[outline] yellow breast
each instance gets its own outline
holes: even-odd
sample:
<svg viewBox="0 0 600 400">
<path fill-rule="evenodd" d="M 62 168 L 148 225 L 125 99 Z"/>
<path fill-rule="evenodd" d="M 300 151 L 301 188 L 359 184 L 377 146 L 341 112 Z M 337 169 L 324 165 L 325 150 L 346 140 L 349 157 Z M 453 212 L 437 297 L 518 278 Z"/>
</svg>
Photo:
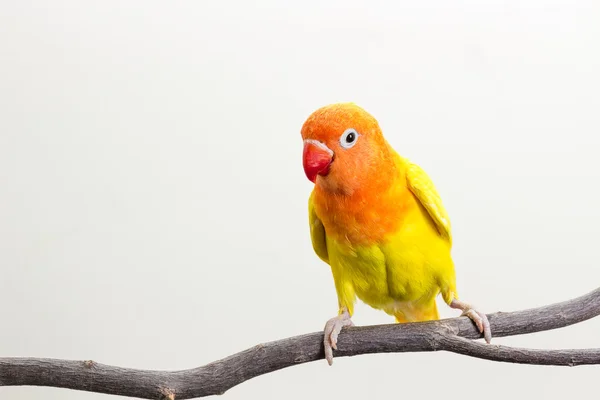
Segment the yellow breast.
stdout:
<svg viewBox="0 0 600 400">
<path fill-rule="evenodd" d="M 420 207 L 413 207 L 403 214 L 395 232 L 389 232 L 374 244 L 355 243 L 348 237 L 328 237 L 329 259 L 339 296 L 349 299 L 355 295 L 367 304 L 375 308 L 383 310 L 392 315 L 396 315 L 400 312 L 412 315 L 414 320 L 424 319 L 419 316 L 421 303 L 426 309 L 431 308 L 431 302 L 440 291 L 444 281 L 453 277 L 454 271 L 450 254 L 450 244 L 441 238 L 424 210 Z"/>
</svg>

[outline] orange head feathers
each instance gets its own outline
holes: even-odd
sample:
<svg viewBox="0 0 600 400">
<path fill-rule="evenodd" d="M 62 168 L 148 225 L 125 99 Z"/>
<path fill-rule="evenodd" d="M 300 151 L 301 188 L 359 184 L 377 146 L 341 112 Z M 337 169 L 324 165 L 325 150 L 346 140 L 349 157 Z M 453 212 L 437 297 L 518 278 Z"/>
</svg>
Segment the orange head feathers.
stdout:
<svg viewBox="0 0 600 400">
<path fill-rule="evenodd" d="M 342 194 L 351 194 L 363 189 L 369 190 L 384 183 L 393 171 L 394 165 L 392 151 L 383 136 L 377 120 L 362 108 L 352 103 L 338 103 L 319 108 L 309 116 L 302 127 L 301 134 L 304 141 L 303 160 L 303 165 L 307 178 L 327 191 Z"/>
</svg>

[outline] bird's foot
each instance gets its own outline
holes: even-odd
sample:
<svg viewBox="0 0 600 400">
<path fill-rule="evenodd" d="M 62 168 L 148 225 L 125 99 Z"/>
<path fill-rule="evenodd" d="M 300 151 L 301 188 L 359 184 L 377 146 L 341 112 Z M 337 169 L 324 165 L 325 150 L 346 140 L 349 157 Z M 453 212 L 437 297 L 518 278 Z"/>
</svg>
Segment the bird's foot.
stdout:
<svg viewBox="0 0 600 400">
<path fill-rule="evenodd" d="M 477 310 L 467 303 L 454 298 L 450 304 L 451 309 L 452 308 L 458 309 L 463 311 L 461 316 L 468 316 L 475 324 L 481 333 L 483 333 L 486 342 L 490 343 L 492 338 L 490 326 L 489 321 L 487 317 L 484 313 Z"/>
<path fill-rule="evenodd" d="M 352 326 L 354 325 L 349 314 L 348 310 L 344 310 L 341 314 L 327 321 L 324 330 L 324 341 L 325 357 L 329 365 L 331 366 L 333 362 L 333 349 L 337 349 L 337 339 L 340 332 L 343 327 L 348 326 Z"/>
</svg>

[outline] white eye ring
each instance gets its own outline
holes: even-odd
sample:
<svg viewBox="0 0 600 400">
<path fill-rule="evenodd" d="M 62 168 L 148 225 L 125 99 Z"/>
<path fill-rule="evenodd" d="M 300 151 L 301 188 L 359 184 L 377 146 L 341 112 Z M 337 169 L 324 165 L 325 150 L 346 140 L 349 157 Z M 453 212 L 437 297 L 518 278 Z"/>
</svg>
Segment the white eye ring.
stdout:
<svg viewBox="0 0 600 400">
<path fill-rule="evenodd" d="M 342 147 L 348 149 L 352 147 L 356 144 L 357 141 L 359 136 L 360 136 L 356 130 L 352 128 L 349 128 L 344 131 L 339 140 Z"/>
</svg>

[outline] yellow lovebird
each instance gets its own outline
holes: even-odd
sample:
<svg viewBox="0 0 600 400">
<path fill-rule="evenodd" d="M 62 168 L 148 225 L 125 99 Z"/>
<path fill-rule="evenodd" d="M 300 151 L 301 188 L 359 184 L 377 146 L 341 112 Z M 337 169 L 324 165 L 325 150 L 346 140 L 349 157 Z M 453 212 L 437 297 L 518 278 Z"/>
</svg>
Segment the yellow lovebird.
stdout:
<svg viewBox="0 0 600 400">
<path fill-rule="evenodd" d="M 337 294 L 339 309 L 338 315 L 327 322 L 324 331 L 324 343 L 326 359 L 331 366 L 338 336 L 343 326 L 351 326 L 354 304 L 357 297 L 372 307 L 382 310 L 395 317 L 398 323 L 439 319 L 435 298 L 440 294 L 447 304 L 472 319 L 489 344 L 492 337 L 487 316 L 458 298 L 451 249 L 452 241 L 450 221 L 440 197 L 428 175 L 419 167 L 400 155 L 387 143 L 375 118 L 363 109 L 352 103 L 341 103 L 322 107 L 311 114 L 302 126 L 301 133 L 304 144 L 303 153 L 303 165 L 307 178 L 315 184 L 309 199 L 309 224 L 313 248 L 319 258 L 330 265 Z"/>
</svg>

